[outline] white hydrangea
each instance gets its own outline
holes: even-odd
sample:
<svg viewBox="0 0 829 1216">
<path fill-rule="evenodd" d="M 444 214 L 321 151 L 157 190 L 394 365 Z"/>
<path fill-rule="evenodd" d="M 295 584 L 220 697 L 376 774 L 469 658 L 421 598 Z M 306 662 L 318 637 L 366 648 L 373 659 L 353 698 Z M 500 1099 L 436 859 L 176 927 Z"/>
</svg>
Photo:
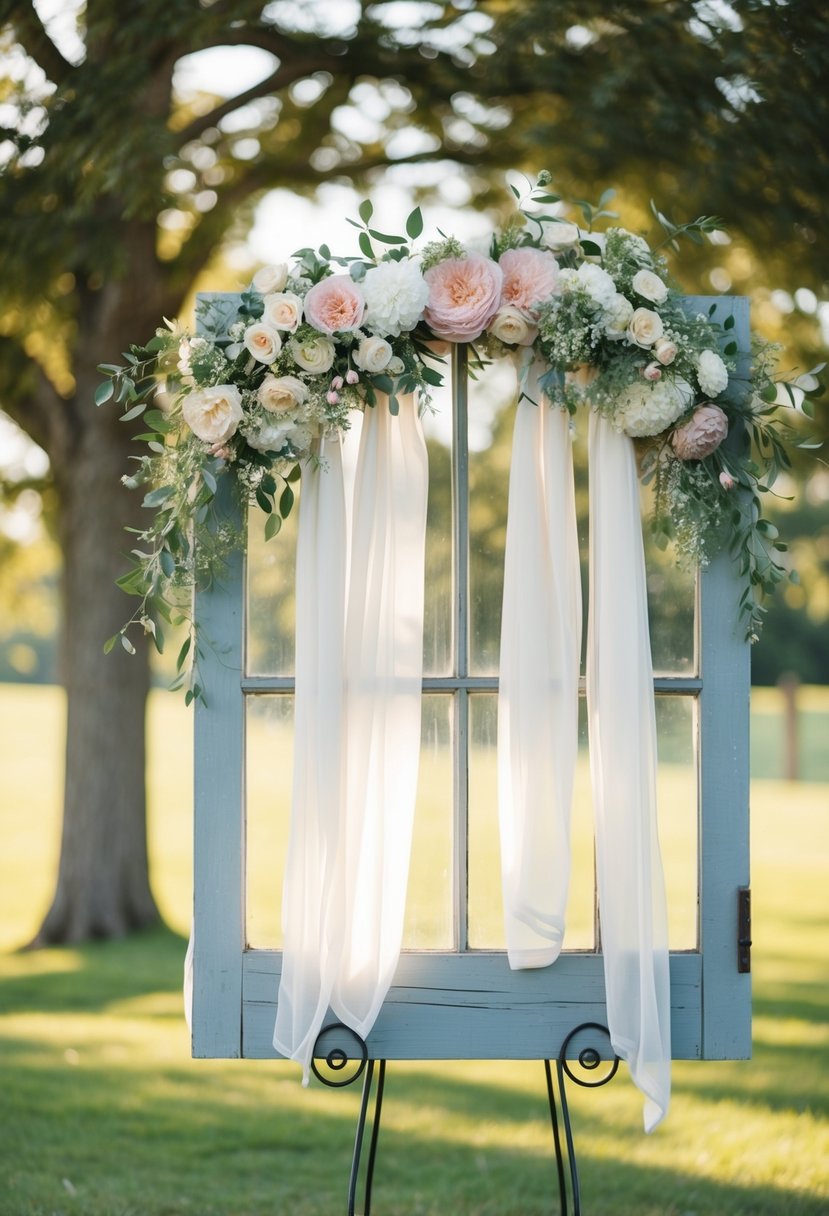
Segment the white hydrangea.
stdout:
<svg viewBox="0 0 829 1216">
<path fill-rule="evenodd" d="M 611 276 L 599 266 L 585 261 L 577 270 L 577 278 L 590 297 L 600 309 L 607 310 L 617 293 L 616 286 Z"/>
<path fill-rule="evenodd" d="M 418 266 L 409 260 L 382 262 L 368 271 L 362 283 L 366 304 L 365 327 L 374 333 L 389 336 L 395 336 L 413 329 L 420 319 L 429 297 L 429 288 Z"/>
<path fill-rule="evenodd" d="M 605 309 L 602 320 L 606 337 L 612 340 L 620 340 L 626 336 L 628 325 L 634 313 L 633 305 L 622 293 L 615 293 Z"/>
<path fill-rule="evenodd" d="M 723 392 L 728 383 L 728 374 L 727 369 L 722 359 L 715 351 L 705 350 L 700 354 L 697 365 L 697 377 L 701 391 L 710 396 L 716 396 Z"/>
<path fill-rule="evenodd" d="M 245 436 L 250 447 L 263 452 L 267 451 L 280 452 L 288 442 L 299 453 L 309 447 L 315 429 L 306 423 L 302 423 L 289 419 L 277 422 L 267 421 L 261 422 L 249 431 Z"/>
<path fill-rule="evenodd" d="M 664 378 L 656 383 L 640 379 L 619 393 L 614 421 L 616 426 L 629 436 L 638 437 L 652 436 L 661 433 L 680 417 L 690 405 L 694 396 L 693 389 L 685 380 L 678 378 L 674 380 Z"/>
</svg>

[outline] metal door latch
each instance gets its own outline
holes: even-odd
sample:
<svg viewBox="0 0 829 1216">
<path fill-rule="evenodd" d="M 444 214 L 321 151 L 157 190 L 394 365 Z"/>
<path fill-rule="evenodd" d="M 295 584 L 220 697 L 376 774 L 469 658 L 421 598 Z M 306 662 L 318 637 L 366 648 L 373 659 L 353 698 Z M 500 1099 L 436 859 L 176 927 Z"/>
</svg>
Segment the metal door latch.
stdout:
<svg viewBox="0 0 829 1216">
<path fill-rule="evenodd" d="M 740 887 L 738 891 L 738 924 L 737 947 L 737 969 L 739 973 L 749 973 L 751 969 L 751 892 L 750 887 Z"/>
</svg>

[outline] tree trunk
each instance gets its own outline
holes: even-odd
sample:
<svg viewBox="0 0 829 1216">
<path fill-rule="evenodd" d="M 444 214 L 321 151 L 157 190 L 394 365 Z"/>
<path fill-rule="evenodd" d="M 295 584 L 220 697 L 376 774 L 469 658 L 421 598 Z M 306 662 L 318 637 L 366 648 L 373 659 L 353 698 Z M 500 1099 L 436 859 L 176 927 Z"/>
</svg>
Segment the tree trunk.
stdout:
<svg viewBox="0 0 829 1216">
<path fill-rule="evenodd" d="M 124 526 L 146 526 L 148 515 L 141 509 L 141 494 L 124 489 L 120 479 L 130 468 L 132 426 L 118 422 L 118 406 L 95 407 L 93 397 L 100 378 L 94 367 L 99 358 L 117 361 L 128 340 L 146 340 L 143 317 L 135 316 L 125 324 L 118 301 L 99 300 L 95 322 L 80 328 L 91 348 L 79 361 L 76 396 L 67 406 L 70 419 L 67 448 L 49 453 L 60 498 L 60 537 L 64 563 L 61 672 L 67 698 L 66 769 L 61 853 L 54 900 L 32 946 L 117 937 L 158 922 L 159 914 L 149 884 L 146 827 L 145 770 L 145 717 L 149 678 L 149 646 L 136 637 L 136 654 L 128 655 L 119 645 L 105 657 L 102 644 L 126 621 L 136 604 L 114 584 L 127 567 L 125 558 L 132 541 Z"/>
</svg>

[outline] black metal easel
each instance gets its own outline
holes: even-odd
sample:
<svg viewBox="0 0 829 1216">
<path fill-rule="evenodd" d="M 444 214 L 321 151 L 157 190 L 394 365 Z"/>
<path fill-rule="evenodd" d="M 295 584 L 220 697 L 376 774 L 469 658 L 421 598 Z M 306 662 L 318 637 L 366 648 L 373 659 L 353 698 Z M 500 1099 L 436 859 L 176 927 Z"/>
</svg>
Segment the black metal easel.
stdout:
<svg viewBox="0 0 829 1216">
<path fill-rule="evenodd" d="M 323 1029 L 316 1040 L 312 1070 L 324 1085 L 339 1088 L 348 1086 L 363 1077 L 362 1096 L 348 1186 L 347 1216 L 357 1216 L 357 1197 L 367 1126 L 371 1124 L 368 1153 L 364 1171 L 362 1216 L 370 1216 L 372 1187 L 377 1153 L 387 1061 L 369 1059 L 367 1044 L 354 1031 L 340 1023 L 333 1023 Z M 560 1216 L 569 1216 L 571 1200 L 573 1216 L 582 1215 L 578 1168 L 566 1090 L 566 1079 L 582 1087 L 597 1088 L 609 1082 L 617 1072 L 620 1059 L 613 1053 L 609 1058 L 594 1044 L 597 1036 L 610 1040 L 608 1029 L 600 1023 L 586 1022 L 575 1027 L 564 1040 L 555 1063 L 555 1086 L 551 1059 L 544 1059 L 547 1093 L 553 1134 L 558 1182 Z M 356 1045 L 352 1056 L 341 1046 L 344 1035 Z M 325 1051 L 325 1037 L 335 1037 L 338 1044 Z M 572 1063 L 575 1059 L 586 1075 L 581 1075 L 573 1070 Z M 609 1066 L 607 1072 L 597 1075 L 603 1060 Z M 322 1059 L 329 1071 L 325 1073 L 317 1064 Z M 579 1050 L 578 1041 L 580 1037 L 587 1041 Z"/>
</svg>

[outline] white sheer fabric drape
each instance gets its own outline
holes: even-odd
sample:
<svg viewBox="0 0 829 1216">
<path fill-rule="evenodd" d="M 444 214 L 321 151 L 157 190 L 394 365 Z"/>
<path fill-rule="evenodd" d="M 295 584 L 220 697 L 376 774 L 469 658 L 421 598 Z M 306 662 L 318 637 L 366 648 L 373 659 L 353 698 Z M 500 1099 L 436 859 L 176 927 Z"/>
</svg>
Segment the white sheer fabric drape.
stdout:
<svg viewBox="0 0 829 1216">
<path fill-rule="evenodd" d="M 278 1051 L 301 1062 L 306 1083 L 314 1044 L 327 1011 L 342 951 L 343 924 L 340 913 L 342 878 L 340 852 L 344 788 L 345 712 L 343 668 L 347 562 L 346 510 L 340 437 L 322 440 L 318 465 L 308 464 L 303 472 L 299 512 L 296 567 L 296 670 L 294 759 L 291 824 L 282 905 L 284 945 L 274 1044 Z"/>
<path fill-rule="evenodd" d="M 364 415 L 346 546 L 346 513 L 339 448 L 336 459 L 302 486 L 297 565 L 297 698 L 291 838 L 283 899 L 284 954 L 274 1042 L 279 1053 L 301 1061 L 306 1079 L 313 1048 L 329 1006 L 340 1020 L 365 1038 L 373 1025 L 392 980 L 401 947 L 420 746 L 425 529 L 428 476 L 426 447 L 414 397 L 401 397 L 399 417 L 392 417 L 385 397 Z"/>
<path fill-rule="evenodd" d="M 587 665 L 587 690 L 591 770 L 596 830 L 597 875 L 609 1029 L 614 1049 L 629 1065 L 634 1082 L 645 1095 L 644 1127 L 650 1132 L 667 1113 L 670 1091 L 670 989 L 666 900 L 657 829 L 656 778 L 656 729 L 638 479 L 632 440 L 614 430 L 606 419 L 592 412 L 589 435 L 590 489 L 590 578 Z"/>
<path fill-rule="evenodd" d="M 510 481 L 501 636 L 498 729 L 499 815 L 506 939 L 511 968 L 545 967 L 555 960 L 562 946 L 570 868 L 570 813 L 577 748 L 579 667 L 581 640 L 581 594 L 569 417 L 540 396 L 537 365 L 531 366 L 515 418 Z"/>
<path fill-rule="evenodd" d="M 666 906 L 656 821 L 656 732 L 638 482 L 632 442 L 594 412 L 590 419 L 590 614 L 588 635 L 587 688 L 597 859 L 597 878 L 610 1036 L 616 1053 L 629 1063 L 633 1080 L 645 1095 L 644 1127 L 651 1131 L 667 1112 L 670 1089 L 670 1000 Z M 511 469 L 502 624 L 498 738 L 499 800 L 506 935 L 511 967 L 548 966 L 561 951 L 570 867 L 570 817 L 577 739 L 581 604 L 569 418 L 540 396 L 534 367 L 528 377 L 525 398 L 517 406 Z"/>
</svg>

